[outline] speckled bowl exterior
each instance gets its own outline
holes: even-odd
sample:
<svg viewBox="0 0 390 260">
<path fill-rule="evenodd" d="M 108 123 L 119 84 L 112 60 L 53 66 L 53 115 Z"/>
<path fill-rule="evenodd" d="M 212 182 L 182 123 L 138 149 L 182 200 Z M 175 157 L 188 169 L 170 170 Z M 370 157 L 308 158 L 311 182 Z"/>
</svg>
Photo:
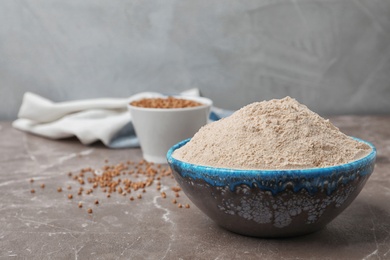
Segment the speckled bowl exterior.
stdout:
<svg viewBox="0 0 390 260">
<path fill-rule="evenodd" d="M 301 235 L 313 232 L 322 228 L 342 212 L 356 197 L 360 192 L 373 171 L 376 157 L 376 150 L 373 145 L 360 139 L 355 139 L 370 146 L 372 150 L 368 155 L 351 163 L 324 168 L 316 168 L 295 170 L 242 170 L 210 167 L 191 164 L 176 159 L 171 156 L 173 152 L 187 143 L 191 139 L 187 139 L 173 146 L 167 153 L 167 159 L 177 182 L 191 201 L 208 216 L 218 224 L 228 230 L 244 235 L 262 237 L 284 237 Z"/>
</svg>

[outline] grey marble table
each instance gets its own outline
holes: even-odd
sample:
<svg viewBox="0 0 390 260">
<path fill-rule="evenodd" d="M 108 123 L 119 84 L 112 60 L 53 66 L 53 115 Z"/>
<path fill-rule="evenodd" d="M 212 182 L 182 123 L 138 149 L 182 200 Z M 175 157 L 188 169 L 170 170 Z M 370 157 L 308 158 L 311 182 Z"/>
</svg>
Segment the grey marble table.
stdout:
<svg viewBox="0 0 390 260">
<path fill-rule="evenodd" d="M 0 258 L 13 259 L 231 259 L 239 258 L 246 259 L 390 259 L 390 116 L 339 116 L 330 118 L 332 122 L 347 134 L 370 141 L 377 147 L 378 155 L 375 171 L 358 197 L 344 212 L 321 231 L 306 236 L 284 239 L 266 239 L 247 237 L 232 233 L 220 228 L 201 212 L 181 192 L 178 201 L 184 204 L 189 203 L 190 208 L 179 208 L 171 202 L 174 195 L 169 188 L 175 185 L 175 180 L 167 177 L 161 180 L 161 191 L 157 190 L 155 183 L 147 189 L 142 198 L 130 202 L 129 195 L 123 196 L 116 194 L 107 199 L 105 192 L 97 190 L 89 195 L 77 195 L 77 189 L 80 185 L 68 175 L 69 171 L 75 173 L 84 167 L 100 168 L 106 163 L 113 164 L 129 161 L 140 161 L 141 153 L 139 149 L 110 150 L 99 144 L 84 146 L 75 139 L 55 141 L 24 133 L 12 128 L 10 122 L 0 122 Z M 161 197 L 160 192 L 166 190 L 167 199 Z M 92 214 L 87 213 L 88 206 L 94 210 Z M 83 208 L 77 208 L 80 201 L 84 203 Z M 67 194 L 73 194 L 73 199 L 68 199 Z M 99 205 L 94 205 L 95 199 L 99 199 Z M 56 191 L 59 186 L 63 188 L 62 192 Z M 44 189 L 39 186 L 45 184 Z M 69 191 L 67 185 L 72 187 Z"/>
</svg>

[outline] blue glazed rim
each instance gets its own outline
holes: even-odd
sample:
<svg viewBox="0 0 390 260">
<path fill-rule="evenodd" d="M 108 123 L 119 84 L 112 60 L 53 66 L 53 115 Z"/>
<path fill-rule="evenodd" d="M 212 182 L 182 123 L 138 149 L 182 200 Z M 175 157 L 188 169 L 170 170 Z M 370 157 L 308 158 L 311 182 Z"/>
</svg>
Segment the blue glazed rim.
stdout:
<svg viewBox="0 0 390 260">
<path fill-rule="evenodd" d="M 190 138 L 182 141 L 171 147 L 167 153 L 167 160 L 172 169 L 178 173 L 183 177 L 190 177 L 194 179 L 201 179 L 213 186 L 229 186 L 232 192 L 237 185 L 244 184 L 252 187 L 255 182 L 261 188 L 270 191 L 275 194 L 285 189 L 288 184 L 292 184 L 295 192 L 304 188 L 311 193 L 317 192 L 319 188 L 326 187 L 328 195 L 336 189 L 340 179 L 345 184 L 359 176 L 365 176 L 371 174 L 373 170 L 376 157 L 376 149 L 374 145 L 358 138 L 351 137 L 358 141 L 368 145 L 373 150 L 367 155 L 354 161 L 344 164 L 322 168 L 289 169 L 275 170 L 239 169 L 221 168 L 192 164 L 178 160 L 172 157 L 173 152 L 190 141 Z"/>
</svg>

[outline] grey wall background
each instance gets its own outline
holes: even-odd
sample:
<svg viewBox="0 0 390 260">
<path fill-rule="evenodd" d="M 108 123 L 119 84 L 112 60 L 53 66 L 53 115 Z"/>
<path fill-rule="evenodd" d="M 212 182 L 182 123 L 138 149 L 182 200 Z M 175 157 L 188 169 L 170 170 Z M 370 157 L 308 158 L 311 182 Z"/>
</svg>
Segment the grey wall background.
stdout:
<svg viewBox="0 0 390 260">
<path fill-rule="evenodd" d="M 0 119 L 12 119 L 16 117 L 24 92 L 31 91 L 56 101 L 102 97 L 126 97 L 141 91 L 177 92 L 197 86 L 204 95 L 213 99 L 216 106 L 229 109 L 237 109 L 251 102 L 291 95 L 320 114 L 345 114 L 390 113 L 390 0 L 251 0 L 238 1 L 216 0 L 120 0 L 116 1 L 90 0 L 1 0 L 0 5 Z"/>
</svg>

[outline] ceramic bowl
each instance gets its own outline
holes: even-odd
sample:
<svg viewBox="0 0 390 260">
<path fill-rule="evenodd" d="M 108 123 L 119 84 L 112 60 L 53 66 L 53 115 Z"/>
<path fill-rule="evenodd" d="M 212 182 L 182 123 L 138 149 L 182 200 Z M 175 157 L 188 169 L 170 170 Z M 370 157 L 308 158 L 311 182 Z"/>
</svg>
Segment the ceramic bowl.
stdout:
<svg viewBox="0 0 390 260">
<path fill-rule="evenodd" d="M 173 97 L 196 101 L 204 105 L 194 107 L 182 108 L 146 108 L 129 105 L 131 102 L 145 98 L 162 98 L 167 97 L 160 94 L 148 93 L 140 93 L 129 100 L 128 109 L 130 112 L 135 132 L 139 140 L 144 159 L 150 162 L 159 163 L 167 163 L 166 154 L 170 147 L 181 140 L 191 137 L 204 125 L 207 124 L 212 102 L 210 99 L 202 97 L 182 96 L 175 96 Z"/>
<path fill-rule="evenodd" d="M 376 148 L 371 144 L 360 139 L 356 140 L 367 144 L 372 148 L 371 152 L 362 158 L 346 164 L 323 168 L 298 169 L 290 170 L 244 170 L 221 168 L 216 168 L 192 164 L 178 160 L 172 157 L 173 152 L 187 143 L 189 138 L 173 146 L 167 153 L 167 159 L 176 180 L 190 200 L 202 211 L 219 225 L 233 232 L 249 236 L 266 237 L 284 237 L 301 235 L 313 232 L 322 228 L 342 212 L 357 196 L 373 171 L 376 157 Z"/>
</svg>

